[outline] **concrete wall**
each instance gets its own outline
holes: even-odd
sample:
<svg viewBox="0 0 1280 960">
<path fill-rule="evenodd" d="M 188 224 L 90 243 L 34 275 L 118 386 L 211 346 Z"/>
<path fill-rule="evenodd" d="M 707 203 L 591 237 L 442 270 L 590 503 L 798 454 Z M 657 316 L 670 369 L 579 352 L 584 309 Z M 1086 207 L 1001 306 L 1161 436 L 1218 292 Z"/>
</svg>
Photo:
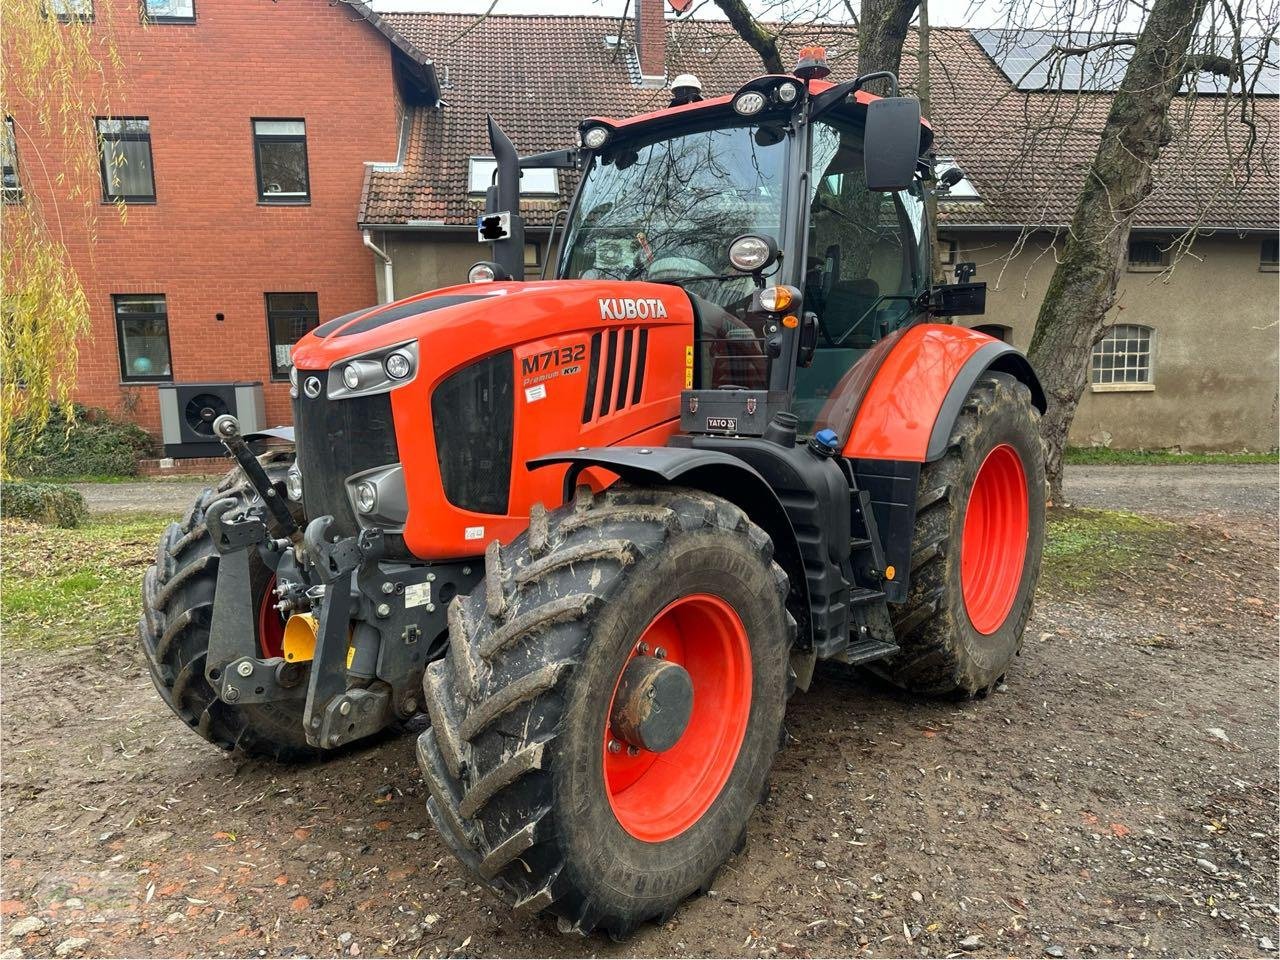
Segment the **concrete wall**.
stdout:
<svg viewBox="0 0 1280 960">
<path fill-rule="evenodd" d="M 1153 328 L 1153 384 L 1146 390 L 1104 391 L 1086 388 L 1072 432 L 1073 444 L 1153 449 L 1178 448 L 1188 451 L 1272 450 L 1277 446 L 1278 418 L 1278 274 L 1259 271 L 1259 237 L 1202 237 L 1170 274 L 1125 273 L 1113 322 L 1142 324 Z M 1012 234 L 955 232 L 959 260 L 977 261 L 979 278 L 989 283 L 987 315 L 962 319 L 970 325 L 995 324 L 1010 328 L 1012 342 L 1024 351 L 1029 346 L 1038 307 L 1055 265 L 1050 235 L 1034 236 L 1014 257 Z M 390 232 L 374 236 L 393 255 L 397 298 L 463 281 L 468 266 L 487 255 L 487 248 L 462 235 L 422 232 Z"/>
<path fill-rule="evenodd" d="M 1108 322 L 1145 325 L 1154 328 L 1151 389 L 1111 391 L 1087 387 L 1070 434 L 1074 444 L 1153 449 L 1178 448 L 1187 451 L 1265 451 L 1277 447 L 1278 419 L 1278 274 L 1259 270 L 1260 236 L 1211 236 L 1198 238 L 1191 252 L 1166 273 L 1124 273 L 1118 303 Z M 962 319 L 970 325 L 998 324 L 1011 328 L 1013 344 L 1025 350 L 1030 344 L 1035 318 L 1055 265 L 1050 234 L 1034 236 L 1014 257 L 1012 235 L 954 232 L 959 259 L 978 263 L 977 279 L 988 282 L 987 315 Z"/>
</svg>

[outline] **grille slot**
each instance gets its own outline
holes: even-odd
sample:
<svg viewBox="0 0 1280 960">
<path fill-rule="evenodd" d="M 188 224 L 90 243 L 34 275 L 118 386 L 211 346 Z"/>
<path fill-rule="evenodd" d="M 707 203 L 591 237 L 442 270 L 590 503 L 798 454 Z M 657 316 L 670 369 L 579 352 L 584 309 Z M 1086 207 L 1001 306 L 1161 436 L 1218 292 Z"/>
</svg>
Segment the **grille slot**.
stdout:
<svg viewBox="0 0 1280 960">
<path fill-rule="evenodd" d="M 612 328 L 606 333 L 596 333 L 592 338 L 582 422 L 589 423 L 638 404 L 642 395 L 647 356 L 648 329 L 639 327 Z"/>
</svg>

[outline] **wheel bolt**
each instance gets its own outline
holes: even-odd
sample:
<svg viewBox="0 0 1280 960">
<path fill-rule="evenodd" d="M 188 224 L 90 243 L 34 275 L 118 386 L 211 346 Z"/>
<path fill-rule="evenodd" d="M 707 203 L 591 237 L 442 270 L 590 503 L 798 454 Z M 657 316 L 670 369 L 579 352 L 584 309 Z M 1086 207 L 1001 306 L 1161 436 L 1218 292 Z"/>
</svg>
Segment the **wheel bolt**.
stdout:
<svg viewBox="0 0 1280 960">
<path fill-rule="evenodd" d="M 666 659 L 667 655 L 666 649 L 660 646 L 655 649 L 654 655 L 657 659 L 661 660 Z"/>
<path fill-rule="evenodd" d="M 638 647 L 638 652 L 642 655 L 648 655 L 650 651 L 650 645 L 646 642 L 641 642 Z"/>
<path fill-rule="evenodd" d="M 610 739 L 607 746 L 608 752 L 611 754 L 617 754 L 621 752 L 622 748 L 622 744 L 616 739 Z"/>
<path fill-rule="evenodd" d="M 638 756 L 640 752 L 639 748 L 633 745 L 629 745 L 627 749 L 628 755 L 632 757 Z"/>
</svg>

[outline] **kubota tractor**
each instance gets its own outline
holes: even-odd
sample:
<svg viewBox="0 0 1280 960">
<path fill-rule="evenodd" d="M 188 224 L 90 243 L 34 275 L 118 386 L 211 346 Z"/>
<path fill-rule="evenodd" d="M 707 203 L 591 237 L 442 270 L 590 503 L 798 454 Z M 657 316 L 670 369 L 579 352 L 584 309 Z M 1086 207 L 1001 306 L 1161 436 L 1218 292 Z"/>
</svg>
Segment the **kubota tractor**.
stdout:
<svg viewBox="0 0 1280 960">
<path fill-rule="evenodd" d="M 294 428 L 243 438 L 229 416 L 215 426 L 239 466 L 165 534 L 145 581 L 141 640 L 160 694 L 184 721 L 217 746 L 280 758 L 313 757 L 427 713 L 417 747 L 431 820 L 468 871 L 515 907 L 557 915 L 562 929 L 623 935 L 704 888 L 742 841 L 780 742 L 786 698 L 809 685 L 817 659 L 862 665 L 911 692 L 981 696 L 1000 680 L 1020 647 L 1039 571 L 1046 500 L 1038 419 L 1045 399 L 1027 360 L 1004 342 L 929 317 L 983 311 L 983 284 L 933 285 L 927 212 L 932 134 L 913 98 L 869 96 L 865 78 L 830 84 L 820 50 L 809 49 L 794 74 L 761 76 L 729 96 L 701 100 L 694 80 L 682 79 L 670 108 L 629 119 L 584 120 L 578 148 L 522 158 L 491 122 L 498 173 L 478 230 L 494 247 L 463 284 L 338 317 L 309 333 L 293 350 Z M 552 280 L 524 281 L 519 169 L 554 166 L 581 171 Z"/>
</svg>

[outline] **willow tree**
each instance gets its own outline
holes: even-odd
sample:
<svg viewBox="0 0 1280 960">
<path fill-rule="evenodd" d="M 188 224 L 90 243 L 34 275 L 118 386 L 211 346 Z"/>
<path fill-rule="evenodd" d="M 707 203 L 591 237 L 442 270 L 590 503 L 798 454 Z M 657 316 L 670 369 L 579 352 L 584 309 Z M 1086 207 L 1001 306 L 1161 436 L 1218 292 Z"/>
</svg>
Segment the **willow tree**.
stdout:
<svg viewBox="0 0 1280 960">
<path fill-rule="evenodd" d="M 80 341 L 89 331 L 89 303 L 68 252 L 72 242 L 93 243 L 98 198 L 89 186 L 97 182 L 98 142 L 94 116 L 107 112 L 107 95 L 119 75 L 120 59 L 110 36 L 110 9 L 91 17 L 83 0 L 4 0 L 2 51 L 0 62 L 0 112 L 6 120 L 0 135 L 6 177 L 0 225 L 0 474 L 5 474 L 8 458 L 21 452 L 47 424 L 52 413 L 60 408 L 70 421 Z"/>
</svg>

